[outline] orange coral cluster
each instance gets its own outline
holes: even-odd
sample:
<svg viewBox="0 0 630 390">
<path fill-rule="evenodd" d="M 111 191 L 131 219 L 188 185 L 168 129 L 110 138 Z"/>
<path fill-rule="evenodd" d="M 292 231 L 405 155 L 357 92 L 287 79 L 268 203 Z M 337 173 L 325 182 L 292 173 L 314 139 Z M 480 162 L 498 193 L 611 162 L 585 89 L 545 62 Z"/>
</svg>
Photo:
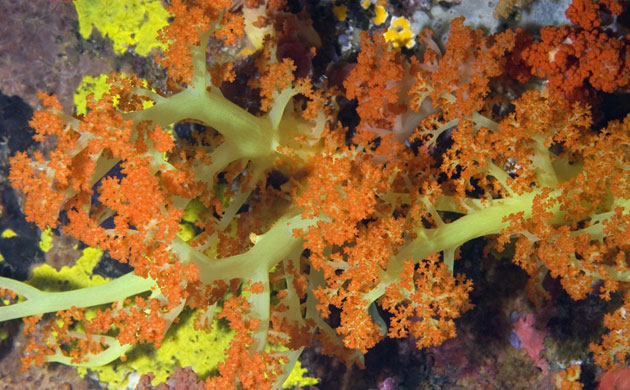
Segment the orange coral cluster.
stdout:
<svg viewBox="0 0 630 390">
<path fill-rule="evenodd" d="M 162 56 L 156 56 L 154 60 L 169 70 L 169 77 L 176 82 L 190 82 L 192 75 L 192 56 L 190 52 L 190 46 L 200 44 L 200 34 L 210 33 L 215 37 L 222 40 L 227 44 L 233 44 L 240 38 L 244 37 L 244 22 L 242 16 L 230 11 L 231 1 L 227 0 L 173 0 L 167 10 L 174 16 L 172 23 L 162 30 L 160 39 L 169 45 Z"/>
<path fill-rule="evenodd" d="M 624 8 L 616 1 L 607 1 L 575 0 L 566 11 L 567 16 L 577 27 L 565 26 L 546 26 L 541 29 L 541 41 L 535 43 L 523 52 L 524 61 L 532 68 L 532 74 L 546 79 L 551 92 L 560 94 L 571 99 L 590 100 L 592 95 L 587 90 L 591 88 L 609 93 L 619 89 L 629 90 L 630 86 L 630 49 L 628 37 L 601 27 L 601 12 L 607 12 L 613 15 L 619 15 Z"/>
<path fill-rule="evenodd" d="M 42 364 L 45 357 L 60 354 L 71 359 L 72 363 L 83 363 L 87 356 L 100 354 L 109 348 L 112 338 L 103 336 L 115 329 L 118 333 L 116 339 L 121 344 L 134 344 L 150 342 L 159 347 L 168 327 L 167 322 L 162 316 L 163 310 L 161 302 L 156 299 L 146 300 L 137 296 L 133 306 L 130 300 L 119 302 L 113 309 L 108 307 L 105 311 L 98 310 L 87 319 L 84 308 L 73 307 L 67 310 L 57 312 L 57 320 L 45 324 L 41 332 L 37 332 L 35 325 L 41 318 L 37 316 L 25 318 L 25 323 L 30 324 L 24 328 L 24 335 L 32 334 L 29 344 L 25 351 L 26 355 L 22 360 L 22 369 L 28 367 L 31 363 Z M 82 332 L 77 332 L 78 326 L 82 326 Z"/>
<path fill-rule="evenodd" d="M 410 91 L 411 96 L 417 96 L 414 106 L 419 107 L 424 96 L 430 96 L 434 105 L 441 106 L 445 120 L 463 116 L 470 116 L 472 112 L 481 110 L 490 91 L 489 84 L 492 79 L 501 75 L 505 70 L 505 55 L 514 48 L 514 32 L 510 30 L 495 35 L 490 38 L 485 38 L 482 31 L 464 26 L 464 18 L 455 18 L 452 22 L 448 40 L 443 55 L 435 51 L 436 45 L 430 42 L 429 32 L 425 32 L 423 38 L 428 44 L 427 52 L 415 82 Z M 431 90 L 425 91 L 429 85 Z"/>
<path fill-rule="evenodd" d="M 403 80 L 405 61 L 400 53 L 391 49 L 382 34 L 376 33 L 371 38 L 367 32 L 361 32 L 361 51 L 358 56 L 356 66 L 343 83 L 346 90 L 346 96 L 350 99 L 356 99 L 358 103 L 357 112 L 362 120 L 363 126 L 369 125 L 373 127 L 388 128 L 393 127 L 393 119 L 397 114 L 406 109 L 400 100 L 401 88 L 399 83 Z"/>
<path fill-rule="evenodd" d="M 454 319 L 458 319 L 461 313 L 473 307 L 469 302 L 469 293 L 472 289 L 472 281 L 465 281 L 464 275 L 452 276 L 445 263 L 441 262 L 438 254 L 433 254 L 416 266 L 410 261 L 405 261 L 400 283 L 389 285 L 380 303 L 387 310 L 393 315 L 388 336 L 393 337 L 406 337 L 409 333 L 417 339 L 416 346 L 420 348 L 441 345 L 445 340 L 455 337 L 456 333 Z"/>
<path fill-rule="evenodd" d="M 463 18 L 453 19 L 447 45 L 441 49 L 428 29 L 419 36 L 425 52 L 410 58 L 386 44 L 381 32 L 363 32 L 357 63 L 344 83 L 346 99 L 357 101 L 358 129 L 346 129 L 334 120 L 338 90 L 321 90 L 326 85 L 310 79 L 312 68 L 278 53 L 278 42 L 268 38 L 256 60 L 255 78 L 246 87 L 259 93 L 254 115 L 227 99 L 215 85 L 247 76 L 237 63 L 221 64 L 208 71 L 206 42 L 210 36 L 232 45 L 242 34 L 243 21 L 230 1 L 212 2 L 173 0 L 170 10 L 175 20 L 161 35 L 170 47 L 156 60 L 169 70 L 169 91 L 149 91 L 137 77 L 112 76 L 112 91 L 90 107 L 83 117 L 65 116 L 56 98 L 40 95 L 46 109 L 36 113 L 31 123 L 39 140 L 55 138 L 57 147 L 47 155 L 19 153 L 11 159 L 11 184 L 26 195 L 24 207 L 28 219 L 42 228 L 58 226 L 61 212 L 68 216 L 61 229 L 87 244 L 107 251 L 114 259 L 131 264 L 136 275 L 155 281 L 149 300 L 136 296 L 99 311 L 93 319 L 75 307 L 58 312 L 61 322 L 47 325 L 43 339 L 31 341 L 26 364 L 60 353 L 77 361 L 103 352 L 114 333 L 122 345 L 149 341 L 158 346 L 170 324 L 185 305 L 199 311 L 195 326 L 208 330 L 215 306 L 236 334 L 216 375 L 206 380 L 207 389 L 272 389 L 285 374 L 283 366 L 317 339 L 324 352 L 361 365 L 364 354 L 384 337 L 414 337 L 419 348 L 435 346 L 456 335 L 456 320 L 469 308 L 472 282 L 454 272 L 460 246 L 472 239 L 485 236 L 495 250 L 514 245 L 514 262 L 530 275 L 529 293 L 534 301 L 547 296 L 541 283 L 546 274 L 558 279 L 574 300 L 596 291 L 605 300 L 626 292 L 626 304 L 604 320 L 611 332 L 590 348 L 603 368 L 627 363 L 630 347 L 627 342 L 630 271 L 630 174 L 630 118 L 611 122 L 599 131 L 592 131 L 593 108 L 575 97 L 581 93 L 628 91 L 630 56 L 626 39 L 601 28 L 600 13 L 620 14 L 619 2 L 575 0 L 566 14 L 577 27 L 544 27 L 540 43 L 521 30 L 484 36 L 483 31 L 467 27 Z M 244 5 L 267 13 L 256 24 L 281 26 L 284 42 L 313 33 L 312 26 L 298 28 L 297 16 L 285 15 L 276 2 L 251 1 Z M 557 376 L 559 385 L 575 389 L 575 369 Z M 530 73 L 547 80 L 536 90 L 523 90 Z M 166 126 L 186 120 L 191 137 L 169 130 Z M 189 241 L 177 236 L 185 222 L 193 233 Z M 318 39 L 314 38 L 303 58 L 313 59 Z M 27 331 L 32 334 L 40 317 L 29 317 Z M 84 331 L 80 338 L 73 334 L 79 323 Z"/>
<path fill-rule="evenodd" d="M 603 336 L 601 344 L 592 343 L 590 347 L 594 355 L 594 359 L 599 366 L 606 369 L 610 369 L 627 365 L 630 354 L 630 340 L 626 336 L 630 329 L 630 325 L 628 319 L 628 313 L 630 310 L 630 293 L 626 293 L 623 306 L 619 307 L 615 312 L 606 315 L 604 319 L 604 325 L 609 329 L 609 333 Z"/>
</svg>

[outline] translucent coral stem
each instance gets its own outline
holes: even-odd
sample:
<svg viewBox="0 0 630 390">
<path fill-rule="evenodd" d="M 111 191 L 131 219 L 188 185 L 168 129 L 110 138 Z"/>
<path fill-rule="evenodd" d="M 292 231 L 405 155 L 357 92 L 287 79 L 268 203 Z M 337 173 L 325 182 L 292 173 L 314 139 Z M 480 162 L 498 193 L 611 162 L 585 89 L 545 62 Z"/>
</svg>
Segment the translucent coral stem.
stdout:
<svg viewBox="0 0 630 390">
<path fill-rule="evenodd" d="M 106 283 L 91 287 L 63 292 L 48 292 L 42 291 L 22 282 L 0 276 L 0 287 L 13 291 L 28 300 L 0 308 L 0 322 L 18 318 L 65 310 L 75 307 L 89 307 L 123 300 L 128 297 L 150 290 L 155 283 L 152 279 L 145 279 L 132 273 L 130 273 Z"/>
</svg>

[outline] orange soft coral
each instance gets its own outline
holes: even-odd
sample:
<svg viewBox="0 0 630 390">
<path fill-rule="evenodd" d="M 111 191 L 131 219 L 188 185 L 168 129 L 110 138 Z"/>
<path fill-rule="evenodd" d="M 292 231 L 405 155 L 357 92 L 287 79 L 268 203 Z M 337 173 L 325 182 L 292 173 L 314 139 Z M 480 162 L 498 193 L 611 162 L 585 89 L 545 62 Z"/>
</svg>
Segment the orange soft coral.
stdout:
<svg viewBox="0 0 630 390">
<path fill-rule="evenodd" d="M 581 28 L 565 26 L 560 27 L 550 26 L 541 28 L 541 40 L 523 51 L 523 57 L 526 63 L 532 67 L 532 74 L 547 79 L 551 91 L 573 99 L 584 96 L 584 90 L 591 88 L 610 93 L 620 89 L 627 90 L 630 86 L 630 46 L 627 39 L 602 28 L 600 13 L 605 4 L 612 13 L 619 14 L 622 10 L 621 6 L 614 1 L 594 3 L 590 0 L 575 0 L 567 11 L 567 16 Z"/>
<path fill-rule="evenodd" d="M 400 83 L 404 75 L 404 62 L 400 53 L 392 49 L 379 32 L 370 37 L 368 32 L 361 32 L 361 50 L 357 60 L 357 64 L 343 84 L 346 90 L 346 96 L 350 99 L 357 99 L 358 104 L 357 111 L 362 120 L 370 127 L 390 128 L 393 124 L 392 118 L 404 107 L 399 104 L 399 95 L 401 91 Z"/>
<path fill-rule="evenodd" d="M 609 331 L 603 338 L 600 344 L 590 343 L 590 349 L 594 354 L 594 358 L 597 365 L 605 369 L 609 370 L 615 367 L 627 365 L 630 357 L 630 340 L 626 336 L 630 329 L 630 320 L 628 317 L 630 310 L 630 293 L 626 293 L 624 300 L 624 304 L 614 312 L 605 316 L 604 320 L 604 324 Z"/>
<path fill-rule="evenodd" d="M 445 120 L 450 120 L 457 117 L 468 116 L 484 107 L 484 100 L 490 92 L 489 86 L 492 79 L 506 72 L 504 55 L 514 48 L 515 41 L 514 34 L 511 30 L 496 35 L 490 38 L 485 38 L 482 31 L 464 26 L 464 18 L 456 18 L 451 21 L 451 27 L 444 54 L 440 55 L 439 50 L 427 31 L 422 38 L 428 47 L 424 60 L 416 77 L 416 82 L 411 88 L 409 93 L 412 98 L 412 102 L 415 107 L 420 107 L 425 98 L 430 97 L 433 105 L 442 109 Z"/>
<path fill-rule="evenodd" d="M 459 317 L 463 312 L 472 308 L 468 300 L 472 285 L 471 281 L 465 281 L 464 276 L 453 277 L 445 264 L 440 261 L 439 256 L 435 254 L 415 265 L 410 261 L 405 261 L 404 268 L 400 282 L 391 284 L 385 291 L 385 295 L 380 301 L 381 306 L 392 314 L 392 318 L 388 336 L 393 337 L 404 337 L 410 334 L 416 338 L 416 344 L 418 348 L 439 345 L 446 340 L 456 336 L 454 319 Z"/>
<path fill-rule="evenodd" d="M 241 16 L 234 14 L 230 11 L 231 1 L 227 0 L 214 1 L 200 0 L 173 0 L 167 11 L 174 16 L 173 21 L 161 31 L 160 39 L 169 45 L 162 56 L 156 56 L 156 61 L 169 70 L 169 78 L 188 84 L 192 78 L 192 64 L 193 60 L 190 51 L 191 46 L 199 43 L 200 36 L 212 34 L 216 37 L 223 40 L 227 45 L 234 44 L 237 39 L 244 36 L 244 24 Z"/>
<path fill-rule="evenodd" d="M 426 29 L 419 38 L 426 46 L 422 62 L 387 46 L 380 34 L 363 33 L 358 63 L 345 82 L 346 96 L 357 101 L 360 121 L 355 138 L 327 116 L 339 107 L 319 81 L 296 77 L 300 68 L 288 53 L 278 54 L 271 38 L 258 57 L 256 79 L 248 85 L 260 89 L 261 104 L 255 115 L 227 99 L 217 87 L 235 68 L 239 78 L 249 76 L 236 64 L 218 63 L 208 76 L 207 42 L 211 36 L 232 44 L 240 27 L 237 8 L 226 9 L 230 2 L 172 1 L 173 24 L 162 35 L 171 44 L 161 61 L 169 70 L 169 93 L 151 91 L 136 77 L 111 76 L 112 90 L 79 117 L 64 115 L 54 98 L 41 96 L 47 108 L 32 119 L 40 140 L 57 140 L 51 153 L 16 154 L 12 159 L 11 183 L 25 193 L 25 212 L 42 227 L 56 226 L 63 211 L 62 231 L 134 268 L 132 273 L 91 289 L 57 293 L 46 293 L 14 280 L 0 277 L 0 294 L 26 298 L 0 308 L 0 318 L 7 319 L 56 311 L 60 321 L 44 324 L 44 337 L 31 341 L 26 361 L 112 361 L 137 342 L 157 345 L 184 308 L 198 310 L 195 326 L 207 330 L 215 314 L 236 333 L 214 377 L 205 380 L 207 389 L 270 389 L 279 386 L 304 348 L 319 340 L 323 352 L 362 366 L 364 354 L 384 337 L 415 337 L 418 348 L 435 346 L 456 335 L 455 322 L 470 307 L 471 282 L 455 272 L 461 246 L 483 236 L 499 251 L 514 243 L 514 262 L 530 275 L 529 292 L 534 299 L 543 294 L 542 281 L 546 274 L 558 279 L 572 298 L 580 299 L 595 291 L 605 300 L 627 291 L 630 280 L 629 117 L 593 131 L 589 106 L 566 99 L 566 94 L 586 83 L 603 90 L 625 88 L 626 42 L 598 27 L 593 15 L 605 8 L 617 13 L 614 0 L 591 3 L 576 1 L 567 14 L 583 27 L 544 29 L 542 42 L 535 44 L 523 31 L 507 31 L 487 38 L 460 18 L 453 20 L 444 54 Z M 611 333 L 593 351 L 603 367 L 627 362 L 627 303 L 605 319 Z M 521 51 L 534 70 L 560 89 L 526 91 L 513 83 L 527 81 Z M 290 44 L 305 33 L 290 36 L 299 19 L 273 20 Z M 93 306 L 112 304 L 88 318 L 77 305 Z M 40 317 L 26 321 L 31 333 Z M 422 119 L 422 125 L 410 140 L 406 138 Z M 247 1 L 248 6 L 264 5 L 262 1 Z"/>
</svg>

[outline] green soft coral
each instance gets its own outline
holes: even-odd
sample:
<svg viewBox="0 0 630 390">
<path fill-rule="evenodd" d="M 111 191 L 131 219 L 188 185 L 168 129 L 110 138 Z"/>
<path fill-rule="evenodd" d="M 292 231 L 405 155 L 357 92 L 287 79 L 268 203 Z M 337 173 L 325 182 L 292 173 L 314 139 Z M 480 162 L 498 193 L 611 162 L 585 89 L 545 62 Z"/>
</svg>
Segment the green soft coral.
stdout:
<svg viewBox="0 0 630 390">
<path fill-rule="evenodd" d="M 300 361 L 297 361 L 291 372 L 288 377 L 283 384 L 283 388 L 301 388 L 305 386 L 311 386 L 316 385 L 320 381 L 316 378 L 306 376 L 308 370 L 302 367 Z"/>
<path fill-rule="evenodd" d="M 140 376 L 150 373 L 154 374 L 153 385 L 163 382 L 179 367 L 190 367 L 203 378 L 216 370 L 217 365 L 224 357 L 224 350 L 228 347 L 232 337 L 232 333 L 227 327 L 222 327 L 215 321 L 210 332 L 194 329 L 195 312 L 186 312 L 180 318 L 180 322 L 169 330 L 158 350 L 151 345 L 140 345 L 132 349 L 127 355 L 127 361 L 116 360 L 107 366 L 91 368 L 101 382 L 107 383 L 108 389 L 113 390 L 124 389 L 131 385 L 135 385 Z M 84 375 L 88 374 L 88 369 L 79 367 L 79 374 Z"/>
<path fill-rule="evenodd" d="M 99 285 L 110 280 L 102 276 L 93 274 L 93 270 L 100 260 L 103 252 L 100 250 L 88 247 L 83 250 L 83 254 L 72 267 L 64 266 L 59 271 L 47 264 L 43 264 L 33 269 L 31 278 L 27 282 L 42 291 L 65 291 Z M 43 243 L 47 239 L 43 236 Z"/>
<path fill-rule="evenodd" d="M 73 97 L 76 113 L 78 115 L 85 115 L 87 112 L 87 106 L 88 96 L 92 95 L 92 99 L 96 101 L 102 98 L 104 94 L 109 92 L 110 88 L 110 84 L 107 83 L 107 75 L 102 74 L 97 76 L 92 76 L 88 75 L 84 76 L 81 82 L 77 88 Z"/>
<path fill-rule="evenodd" d="M 225 358 L 225 351 L 229 346 L 234 334 L 227 326 L 221 326 L 219 321 L 214 321 L 209 332 L 194 329 L 196 312 L 188 311 L 180 316 L 180 322 L 169 330 L 158 350 L 151 345 L 140 345 L 133 348 L 127 355 L 126 361 L 117 360 L 105 366 L 91 368 L 79 367 L 78 371 L 80 375 L 84 376 L 91 372 L 95 374 L 102 383 L 106 383 L 109 390 L 120 390 L 135 386 L 141 375 L 153 373 L 152 385 L 156 385 L 165 381 L 179 367 L 191 367 L 202 379 L 212 374 L 216 371 L 218 363 Z M 319 380 L 307 376 L 307 371 L 298 362 L 282 387 L 286 389 L 316 384 Z"/>
<path fill-rule="evenodd" d="M 194 329 L 196 312 L 189 311 L 180 316 L 180 321 L 169 330 L 159 349 L 147 344 L 136 346 L 129 351 L 124 362 L 119 359 L 102 367 L 77 367 L 79 374 L 83 376 L 93 374 L 111 390 L 121 390 L 135 384 L 141 375 L 154 373 L 153 385 L 164 382 L 177 368 L 190 366 L 202 378 L 212 374 L 216 369 L 219 362 L 224 359 L 225 353 L 235 333 L 217 321 L 213 322 L 210 332 Z M 63 291 L 99 285 L 110 280 L 92 272 L 102 258 L 102 251 L 90 247 L 84 249 L 82 255 L 73 266 L 65 266 L 58 270 L 46 264 L 34 268 L 29 284 L 43 291 Z M 283 388 L 293 388 L 316 384 L 317 379 L 306 376 L 307 370 L 297 364 L 285 382 Z M 187 211 L 187 219 L 196 220 L 202 206 L 194 201 Z M 42 235 L 42 245 L 50 249 L 50 231 L 44 231 Z M 90 308 L 87 312 L 88 318 L 95 308 Z M 0 341 L 2 338 L 2 330 L 0 330 Z"/>
<path fill-rule="evenodd" d="M 202 376 L 210 374 L 224 356 L 224 351 L 228 346 L 232 338 L 232 332 L 227 328 L 218 326 L 218 322 L 214 322 L 210 333 L 194 329 L 194 313 L 181 315 L 179 324 L 171 328 L 162 343 L 161 348 L 157 349 L 149 345 L 141 345 L 128 352 L 126 361 L 117 360 L 105 366 L 91 368 L 90 371 L 95 374 L 101 382 L 106 383 L 110 390 L 124 389 L 140 376 L 151 372 L 155 375 L 154 384 L 163 383 L 178 366 L 190 366 Z M 92 273 L 102 256 L 102 250 L 87 247 L 83 250 L 83 254 L 72 267 L 65 266 L 58 270 L 46 264 L 34 268 L 29 284 L 43 291 L 63 291 L 94 286 L 107 282 L 106 278 Z M 85 367 L 79 367 L 79 374 L 87 375 L 89 370 Z"/>
<path fill-rule="evenodd" d="M 73 100 L 75 107 L 75 111 L 77 115 L 85 115 L 87 112 L 88 101 L 97 101 L 102 98 L 104 94 L 109 93 L 111 85 L 108 82 L 108 75 L 104 74 L 100 74 L 95 76 L 87 75 L 83 77 L 73 96 Z M 153 101 L 143 101 L 143 108 L 147 108 L 153 105 Z M 113 99 L 114 103 L 117 104 L 119 99 L 117 94 Z M 148 83 L 143 79 L 143 87 L 148 88 Z M 127 77 L 126 73 L 121 73 L 119 77 Z"/>
<path fill-rule="evenodd" d="M 79 31 L 82 37 L 86 39 L 91 35 L 93 27 L 100 31 L 102 35 L 111 39 L 115 51 L 120 54 L 124 52 L 131 46 L 135 46 L 135 53 L 145 56 L 154 48 L 165 48 L 165 44 L 157 39 L 158 31 L 167 25 L 169 14 L 162 6 L 160 0 L 74 0 L 75 7 L 79 18 Z"/>
</svg>

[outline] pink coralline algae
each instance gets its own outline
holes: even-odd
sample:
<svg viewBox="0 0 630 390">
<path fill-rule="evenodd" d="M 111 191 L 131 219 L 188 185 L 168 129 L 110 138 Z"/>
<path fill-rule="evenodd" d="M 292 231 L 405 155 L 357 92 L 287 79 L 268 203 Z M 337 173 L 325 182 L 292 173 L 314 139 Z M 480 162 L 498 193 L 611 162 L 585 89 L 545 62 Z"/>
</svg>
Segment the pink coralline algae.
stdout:
<svg viewBox="0 0 630 390">
<path fill-rule="evenodd" d="M 544 349 L 543 343 L 545 336 L 545 331 L 536 328 L 536 318 L 534 314 L 530 313 L 528 314 L 519 316 L 514 323 L 514 332 L 518 337 L 520 341 L 520 347 L 525 349 L 529 357 L 535 361 L 536 366 L 543 370 L 547 370 L 548 366 L 547 362 L 544 358 L 540 356 L 540 352 Z"/>
</svg>

